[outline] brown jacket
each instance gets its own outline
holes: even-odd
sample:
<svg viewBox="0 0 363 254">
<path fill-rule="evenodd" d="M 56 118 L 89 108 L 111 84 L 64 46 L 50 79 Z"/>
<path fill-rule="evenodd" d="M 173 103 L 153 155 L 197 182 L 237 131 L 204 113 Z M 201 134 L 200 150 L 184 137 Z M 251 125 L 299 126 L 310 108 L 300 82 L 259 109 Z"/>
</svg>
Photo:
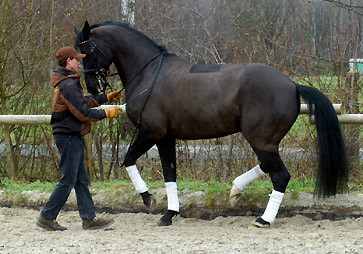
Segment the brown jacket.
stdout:
<svg viewBox="0 0 363 254">
<path fill-rule="evenodd" d="M 60 68 L 56 71 L 51 73 L 51 85 L 53 86 L 52 99 L 52 109 L 51 124 L 53 134 L 60 133 L 84 135 L 90 132 L 90 122 L 95 122 L 104 119 L 106 116 L 104 110 L 90 109 L 106 102 L 107 102 L 107 94 L 100 95 L 84 96 L 83 89 L 79 82 L 80 76 L 72 71 L 64 68 Z"/>
</svg>

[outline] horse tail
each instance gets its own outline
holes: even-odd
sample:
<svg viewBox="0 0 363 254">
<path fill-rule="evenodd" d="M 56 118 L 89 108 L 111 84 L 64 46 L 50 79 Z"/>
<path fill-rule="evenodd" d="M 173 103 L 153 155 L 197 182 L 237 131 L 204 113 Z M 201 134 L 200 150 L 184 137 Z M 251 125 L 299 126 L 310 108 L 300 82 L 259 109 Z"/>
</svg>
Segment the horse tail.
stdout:
<svg viewBox="0 0 363 254">
<path fill-rule="evenodd" d="M 335 195 L 337 192 L 341 192 L 346 186 L 348 179 L 348 171 L 345 147 L 339 123 L 336 113 L 330 100 L 321 92 L 315 88 L 301 85 L 295 83 L 299 94 L 309 105 L 309 113 L 310 117 L 314 115 L 317 130 L 319 154 L 319 163 L 314 195 L 326 197 Z"/>
</svg>

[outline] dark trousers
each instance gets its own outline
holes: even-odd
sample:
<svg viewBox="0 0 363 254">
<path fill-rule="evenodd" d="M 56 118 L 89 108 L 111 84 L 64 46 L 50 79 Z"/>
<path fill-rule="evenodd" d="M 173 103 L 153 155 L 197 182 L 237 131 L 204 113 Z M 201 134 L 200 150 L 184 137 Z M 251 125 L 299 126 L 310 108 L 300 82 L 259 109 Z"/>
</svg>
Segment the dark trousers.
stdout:
<svg viewBox="0 0 363 254">
<path fill-rule="evenodd" d="M 93 201 L 88 188 L 89 180 L 88 174 L 85 168 L 84 159 L 84 153 L 85 145 L 84 140 L 82 137 L 75 135 L 59 134 L 55 134 L 54 137 L 56 145 L 60 153 L 61 158 L 60 163 L 60 167 L 61 177 L 59 181 L 41 213 L 41 215 L 46 218 L 55 220 L 67 200 L 72 188 L 75 188 L 77 202 L 79 213 L 81 218 L 90 219 L 95 217 L 95 210 Z"/>
</svg>

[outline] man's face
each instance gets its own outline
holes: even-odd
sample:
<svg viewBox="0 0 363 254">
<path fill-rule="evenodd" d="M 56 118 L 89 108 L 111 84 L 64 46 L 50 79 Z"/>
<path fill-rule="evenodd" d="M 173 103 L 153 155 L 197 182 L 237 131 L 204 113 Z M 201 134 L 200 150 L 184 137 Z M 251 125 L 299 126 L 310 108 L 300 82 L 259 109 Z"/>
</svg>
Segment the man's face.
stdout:
<svg viewBox="0 0 363 254">
<path fill-rule="evenodd" d="M 71 59 L 69 58 L 68 57 L 67 62 L 66 68 L 75 72 L 78 73 L 79 68 L 80 64 L 80 60 L 76 58 Z"/>
</svg>

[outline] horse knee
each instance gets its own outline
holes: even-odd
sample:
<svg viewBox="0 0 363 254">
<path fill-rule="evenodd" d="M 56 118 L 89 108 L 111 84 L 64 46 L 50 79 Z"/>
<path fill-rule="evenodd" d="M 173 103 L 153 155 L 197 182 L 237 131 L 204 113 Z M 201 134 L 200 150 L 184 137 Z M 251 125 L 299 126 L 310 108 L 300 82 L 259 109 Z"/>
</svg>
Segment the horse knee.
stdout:
<svg viewBox="0 0 363 254">
<path fill-rule="evenodd" d="M 175 164 L 171 163 L 170 165 L 163 165 L 163 169 L 164 181 L 167 182 L 176 182 L 177 177 L 176 172 L 176 168 Z"/>
<path fill-rule="evenodd" d="M 132 166 L 136 164 L 136 159 L 132 158 L 126 154 L 125 158 L 124 159 L 123 165 L 126 167 Z"/>
<path fill-rule="evenodd" d="M 151 134 L 149 130 L 142 126 L 138 131 L 138 133 L 136 139 L 130 145 L 126 154 L 125 157 L 123 164 L 127 167 L 134 165 L 135 165 L 137 159 L 145 153 L 154 145 L 156 141 L 155 137 Z"/>
<path fill-rule="evenodd" d="M 270 177 L 273 183 L 274 189 L 275 190 L 284 193 L 286 189 L 288 184 L 291 177 L 289 173 L 285 167 L 280 171 L 271 173 L 270 172 Z"/>
</svg>

